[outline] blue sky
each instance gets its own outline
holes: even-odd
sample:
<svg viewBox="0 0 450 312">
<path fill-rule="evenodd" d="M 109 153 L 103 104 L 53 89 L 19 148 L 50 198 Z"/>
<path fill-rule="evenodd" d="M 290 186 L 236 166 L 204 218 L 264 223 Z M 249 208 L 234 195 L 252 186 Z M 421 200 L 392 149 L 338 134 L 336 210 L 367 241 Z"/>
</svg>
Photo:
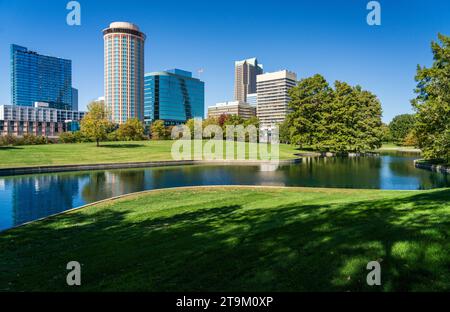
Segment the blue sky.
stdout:
<svg viewBox="0 0 450 312">
<path fill-rule="evenodd" d="M 176 67 L 194 72 L 195 77 L 200 68 L 205 69 L 200 78 L 206 82 L 206 107 L 220 101 L 233 99 L 234 61 L 256 56 L 267 72 L 286 68 L 296 72 L 300 78 L 319 73 L 325 76 L 329 82 L 340 80 L 359 85 L 377 94 L 383 105 L 385 122 L 397 114 L 411 112 L 410 99 L 414 97 L 414 77 L 417 64 L 430 65 L 432 61 L 430 42 L 436 39 L 438 32 L 450 35 L 450 1 L 381 0 L 382 26 L 368 26 L 366 22 L 368 0 L 307 1 L 303 0 L 268 1 L 232 0 L 223 1 L 203 0 L 178 1 L 110 0 L 81 0 L 81 26 L 67 26 L 66 21 L 66 0 L 0 0 L 0 104 L 10 104 L 9 44 L 14 43 L 23 45 L 40 53 L 71 59 L 73 63 L 73 86 L 79 89 L 80 109 L 84 109 L 89 101 L 103 95 L 103 42 L 101 30 L 105 28 L 113 21 L 129 21 L 135 23 L 147 34 L 146 51 L 146 72 L 168 69 Z"/>
</svg>

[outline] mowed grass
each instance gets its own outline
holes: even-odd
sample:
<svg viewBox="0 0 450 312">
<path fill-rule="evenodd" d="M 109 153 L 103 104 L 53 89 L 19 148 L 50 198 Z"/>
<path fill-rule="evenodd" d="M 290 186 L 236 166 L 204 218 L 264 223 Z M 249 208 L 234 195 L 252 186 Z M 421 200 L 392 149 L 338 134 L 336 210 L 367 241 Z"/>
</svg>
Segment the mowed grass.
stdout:
<svg viewBox="0 0 450 312">
<path fill-rule="evenodd" d="M 27 146 L 5 147 L 0 147 L 0 168 L 7 168 L 37 166 L 48 166 L 82 164 L 115 163 L 157 161 L 164 161 L 173 160 L 171 153 L 172 144 L 175 142 L 168 140 L 166 141 L 150 141 L 128 142 L 106 142 L 101 144 L 101 147 L 96 147 L 95 143 L 61 144 L 35 145 Z M 280 159 L 291 159 L 296 158 L 295 154 L 299 152 L 294 146 L 284 144 L 280 144 L 279 153 Z M 248 142 L 246 145 L 246 159 L 249 154 Z M 195 151 L 192 146 L 192 153 Z M 226 151 L 224 147 L 224 156 Z"/>
<path fill-rule="evenodd" d="M 446 291 L 450 290 L 450 189 L 427 191 L 394 191 L 290 188 L 233 187 L 215 187 L 163 190 L 135 195 L 82 209 L 0 233 L 0 291 Z M 74 259 L 82 264 L 82 286 L 69 288 L 66 283 L 66 264 Z M 381 263 L 381 286 L 367 286 L 367 262 L 377 260 Z"/>
</svg>

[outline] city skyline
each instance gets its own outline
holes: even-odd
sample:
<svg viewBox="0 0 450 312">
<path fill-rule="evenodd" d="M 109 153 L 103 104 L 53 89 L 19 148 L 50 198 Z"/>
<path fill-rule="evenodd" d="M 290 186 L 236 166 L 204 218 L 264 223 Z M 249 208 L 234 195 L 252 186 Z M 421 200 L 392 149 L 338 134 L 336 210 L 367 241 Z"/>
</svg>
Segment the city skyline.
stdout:
<svg viewBox="0 0 450 312">
<path fill-rule="evenodd" d="M 383 105 L 385 122 L 390 121 L 395 115 L 412 112 L 409 100 L 414 97 L 414 77 L 417 64 L 429 66 L 431 53 L 430 42 L 437 39 L 437 33 L 450 34 L 450 22 L 444 18 L 450 4 L 443 1 L 436 1 L 432 8 L 423 3 L 409 3 L 405 1 L 388 2 L 382 1 L 382 26 L 368 26 L 366 22 L 366 1 L 356 1 L 350 4 L 324 1 L 319 4 L 289 2 L 290 10 L 264 4 L 254 13 L 246 9 L 257 3 L 250 1 L 239 4 L 245 13 L 233 11 L 233 16 L 226 18 L 225 13 L 238 3 L 209 4 L 203 1 L 181 4 L 179 8 L 156 2 L 148 5 L 123 7 L 119 1 L 99 1 L 95 3 L 80 1 L 82 8 L 82 26 L 69 26 L 64 22 L 68 12 L 65 8 L 66 1 L 31 2 L 25 1 L 18 3 L 0 1 L 0 15 L 7 26 L 1 26 L 0 65 L 0 104 L 10 104 L 9 85 L 9 61 L 7 57 L 9 45 L 13 43 L 26 46 L 41 53 L 73 60 L 73 83 L 79 90 L 79 110 L 85 110 L 88 102 L 103 95 L 103 55 L 101 30 L 115 20 L 124 20 L 138 24 L 143 32 L 148 35 L 145 73 L 171 68 L 181 68 L 197 73 L 198 69 L 205 68 L 200 79 L 206 83 L 205 98 L 205 108 L 232 98 L 234 82 L 234 62 L 256 56 L 265 66 L 265 71 L 271 72 L 286 68 L 296 72 L 300 79 L 319 73 L 325 76 L 330 83 L 340 79 L 358 85 L 377 94 Z M 251 38 L 236 39 L 237 29 L 244 26 L 260 30 Z M 160 24 L 170 14 L 170 23 L 162 27 L 153 27 Z M 35 14 L 42 16 L 42 22 L 35 23 Z M 32 35 L 36 33 L 48 33 L 45 37 Z M 262 17 L 272 23 L 260 23 Z M 426 13 L 427 21 L 426 25 L 422 17 Z M 176 23 L 179 16 L 185 17 Z M 286 50 L 286 44 L 292 45 Z"/>
</svg>

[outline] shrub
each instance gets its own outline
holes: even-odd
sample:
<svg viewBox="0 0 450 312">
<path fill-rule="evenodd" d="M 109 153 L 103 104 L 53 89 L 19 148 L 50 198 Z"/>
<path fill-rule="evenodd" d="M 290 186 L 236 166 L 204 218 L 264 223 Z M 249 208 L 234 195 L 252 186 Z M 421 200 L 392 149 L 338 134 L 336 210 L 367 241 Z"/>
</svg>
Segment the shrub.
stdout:
<svg viewBox="0 0 450 312">
<path fill-rule="evenodd" d="M 5 135 L 1 137 L 0 138 L 0 144 L 1 146 L 5 146 L 16 145 L 18 140 L 17 137 L 14 136 L 10 134 L 6 135 Z"/>
<path fill-rule="evenodd" d="M 118 130 L 111 132 L 107 134 L 107 141 L 119 141 L 119 135 Z"/>
<path fill-rule="evenodd" d="M 59 137 L 59 142 L 64 143 L 77 143 L 77 139 L 75 135 L 71 132 L 63 132 Z"/>
</svg>

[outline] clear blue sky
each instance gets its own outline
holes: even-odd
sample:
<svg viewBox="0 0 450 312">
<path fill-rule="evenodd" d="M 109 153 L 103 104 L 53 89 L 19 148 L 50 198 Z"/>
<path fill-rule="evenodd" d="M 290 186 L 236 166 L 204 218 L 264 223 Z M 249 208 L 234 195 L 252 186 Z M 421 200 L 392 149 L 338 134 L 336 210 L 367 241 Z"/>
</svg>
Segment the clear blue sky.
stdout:
<svg viewBox="0 0 450 312">
<path fill-rule="evenodd" d="M 69 27 L 66 23 L 66 0 L 0 0 L 0 104 L 10 104 L 10 92 L 9 45 L 13 43 L 23 45 L 40 53 L 71 59 L 73 63 L 73 86 L 79 89 L 80 109 L 84 109 L 89 101 L 103 95 L 103 42 L 101 30 L 114 21 L 129 21 L 135 23 L 147 34 L 146 51 L 146 72 L 178 67 L 196 73 L 201 68 L 205 69 L 200 78 L 206 82 L 206 106 L 233 98 L 234 61 L 256 56 L 268 72 L 286 68 L 296 72 L 300 78 L 320 73 L 330 81 L 341 80 L 360 85 L 378 95 L 383 105 L 385 122 L 397 114 L 411 112 L 410 101 L 415 86 L 414 77 L 417 64 L 430 65 L 432 61 L 430 42 L 436 39 L 438 31 L 450 36 L 450 0 L 423 1 L 415 0 L 381 0 L 382 12 L 382 26 L 369 27 L 366 22 L 366 0 L 306 1 L 302 0 L 267 1 L 233 0 L 215 1 L 191 0 L 187 1 L 101 0 L 80 0 L 82 11 L 82 25 Z"/>
</svg>

